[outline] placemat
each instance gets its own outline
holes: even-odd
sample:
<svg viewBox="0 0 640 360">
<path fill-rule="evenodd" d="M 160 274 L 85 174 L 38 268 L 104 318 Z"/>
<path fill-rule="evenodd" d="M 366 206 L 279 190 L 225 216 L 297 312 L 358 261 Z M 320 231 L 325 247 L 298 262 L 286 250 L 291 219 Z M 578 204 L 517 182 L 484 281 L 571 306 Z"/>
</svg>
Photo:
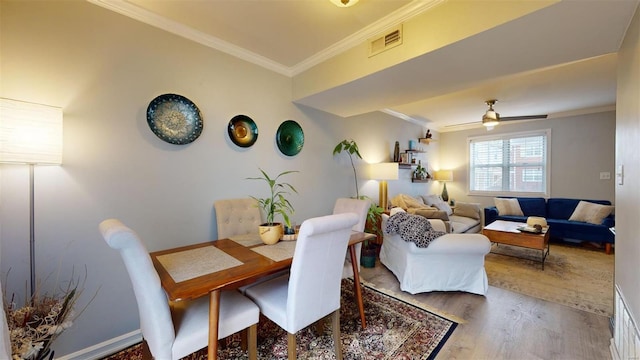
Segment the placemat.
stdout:
<svg viewBox="0 0 640 360">
<path fill-rule="evenodd" d="M 213 246 L 208 246 L 175 253 L 158 256 L 157 259 L 164 267 L 175 282 L 180 282 L 198 277 L 207 274 L 231 268 L 237 266 L 242 265 L 243 263 L 225 252 Z"/>
<path fill-rule="evenodd" d="M 295 250 L 295 246 L 298 241 L 281 241 L 273 245 L 265 245 L 257 247 L 250 249 L 260 254 L 269 258 L 274 261 L 281 261 L 293 257 Z"/>
<path fill-rule="evenodd" d="M 243 246 L 248 247 L 254 246 L 256 245 L 263 244 L 262 240 L 260 239 L 260 235 L 257 233 L 248 233 L 250 234 L 236 235 L 229 237 L 229 239 Z"/>
</svg>

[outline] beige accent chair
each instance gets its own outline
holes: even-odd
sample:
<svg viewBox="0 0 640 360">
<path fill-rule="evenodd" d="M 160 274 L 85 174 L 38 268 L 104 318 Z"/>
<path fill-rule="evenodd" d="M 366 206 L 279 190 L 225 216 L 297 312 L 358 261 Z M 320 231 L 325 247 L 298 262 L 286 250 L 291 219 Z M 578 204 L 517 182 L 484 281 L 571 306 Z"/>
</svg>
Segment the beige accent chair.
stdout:
<svg viewBox="0 0 640 360">
<path fill-rule="evenodd" d="M 355 213 L 358 217 L 358 222 L 351 230 L 360 232 L 364 231 L 365 225 L 366 223 L 368 210 L 370 206 L 370 200 L 364 200 L 348 198 L 337 198 L 332 214 L 351 213 Z M 347 250 L 345 262 L 343 268 L 343 278 L 353 277 L 353 267 L 351 261 L 350 252 Z M 362 243 L 355 244 L 357 263 L 359 269 L 361 253 Z"/>
<path fill-rule="evenodd" d="M 302 223 L 298 237 L 291 267 L 290 276 L 282 276 L 248 288 L 245 293 L 260 307 L 261 313 L 288 332 L 288 360 L 296 359 L 296 333 L 326 316 L 332 314 L 332 330 L 337 360 L 342 360 L 342 349 L 340 337 L 340 300 L 342 267 L 352 228 L 358 221 L 357 214 L 345 213 L 308 219 Z"/>
<path fill-rule="evenodd" d="M 145 358 L 151 355 L 154 359 L 177 360 L 208 346 L 209 328 L 209 297 L 205 296 L 196 299 L 174 302 L 170 305 L 148 252 L 135 232 L 116 219 L 109 219 L 100 223 L 99 229 L 104 239 L 111 248 L 119 251 L 130 277 L 138 306 Z M 245 329 L 249 328 L 248 335 L 249 359 L 257 359 L 257 325 L 259 318 L 259 307 L 236 290 L 221 291 L 218 334 L 221 339 Z"/>
<path fill-rule="evenodd" d="M 218 239 L 228 238 L 235 235 L 243 235 L 253 233 L 258 233 L 258 227 L 262 223 L 260 210 L 257 205 L 257 201 L 251 198 L 239 198 L 237 199 L 228 199 L 218 200 L 214 202 L 214 206 L 216 214 L 217 229 Z"/>
</svg>

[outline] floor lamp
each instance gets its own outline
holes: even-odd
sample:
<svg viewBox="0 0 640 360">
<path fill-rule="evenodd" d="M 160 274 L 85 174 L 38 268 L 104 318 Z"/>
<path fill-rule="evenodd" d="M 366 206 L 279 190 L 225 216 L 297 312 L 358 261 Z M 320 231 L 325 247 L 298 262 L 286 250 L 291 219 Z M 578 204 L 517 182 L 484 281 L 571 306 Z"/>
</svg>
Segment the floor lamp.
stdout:
<svg viewBox="0 0 640 360">
<path fill-rule="evenodd" d="M 34 200 L 34 165 L 62 165 L 62 147 L 63 115 L 61 108 L 7 99 L 0 99 L 0 163 L 13 164 L 29 164 L 30 237 L 29 241 L 30 257 L 30 284 L 31 298 L 35 293 L 35 233 Z"/>
<path fill-rule="evenodd" d="M 446 186 L 446 182 L 448 181 L 452 181 L 453 179 L 453 174 L 452 170 L 440 170 L 435 172 L 434 176 L 434 180 L 440 181 L 443 182 L 443 190 L 441 196 L 444 201 L 447 202 L 449 201 L 449 198 Z"/>
<path fill-rule="evenodd" d="M 383 211 L 387 211 L 387 180 L 394 180 L 398 179 L 398 163 L 392 163 L 379 163 L 370 165 L 370 178 L 375 180 L 379 180 L 379 206 L 382 207 Z"/>
</svg>

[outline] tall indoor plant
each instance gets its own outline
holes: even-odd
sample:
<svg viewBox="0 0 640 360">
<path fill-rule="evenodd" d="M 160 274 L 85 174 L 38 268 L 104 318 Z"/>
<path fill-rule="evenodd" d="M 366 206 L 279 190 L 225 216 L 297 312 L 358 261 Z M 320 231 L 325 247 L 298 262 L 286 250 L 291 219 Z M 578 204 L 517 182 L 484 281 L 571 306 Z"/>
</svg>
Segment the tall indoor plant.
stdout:
<svg viewBox="0 0 640 360">
<path fill-rule="evenodd" d="M 266 223 L 260 225 L 260 235 L 262 240 L 267 244 L 275 244 L 282 236 L 283 228 L 281 223 L 277 223 L 273 220 L 276 214 L 281 215 L 287 227 L 291 227 L 290 217 L 294 212 L 294 208 L 286 197 L 291 192 L 298 192 L 291 184 L 284 182 L 278 182 L 279 178 L 288 174 L 299 172 L 297 171 L 285 171 L 272 178 L 263 170 L 259 169 L 262 174 L 262 177 L 251 177 L 246 179 L 255 180 L 263 180 L 268 184 L 270 191 L 270 197 L 260 198 L 249 196 L 258 202 L 258 206 L 263 210 L 266 216 Z"/>
<path fill-rule="evenodd" d="M 349 140 L 345 139 L 336 145 L 333 151 L 334 156 L 345 151 L 349 156 L 353 171 L 356 190 L 356 198 L 361 199 L 368 198 L 365 196 L 360 196 L 357 179 L 357 174 L 353 158 L 355 156 L 360 159 L 362 159 L 357 143 L 353 140 Z M 382 236 L 380 225 L 381 214 L 383 213 L 383 208 L 370 201 L 371 206 L 368 211 L 365 231 L 374 234 L 379 238 Z M 366 241 L 365 241 L 362 248 L 361 259 L 361 264 L 366 267 L 373 267 L 375 263 L 375 259 L 377 255 L 377 246 Z"/>
</svg>

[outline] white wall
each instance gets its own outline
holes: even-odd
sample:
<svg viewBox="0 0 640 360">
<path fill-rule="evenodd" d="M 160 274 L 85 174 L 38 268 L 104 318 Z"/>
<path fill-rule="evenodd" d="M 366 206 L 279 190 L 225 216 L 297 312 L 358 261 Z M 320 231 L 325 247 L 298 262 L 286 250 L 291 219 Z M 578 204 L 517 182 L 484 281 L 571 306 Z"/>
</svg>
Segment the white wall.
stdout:
<svg viewBox="0 0 640 360">
<path fill-rule="evenodd" d="M 638 230 L 638 223 L 640 211 L 640 188 L 637 183 L 640 178 L 640 153 L 638 149 L 640 142 L 640 9 L 637 9 L 619 52 L 616 135 L 616 165 L 624 165 L 624 183 L 616 186 L 616 246 L 615 283 L 626 303 L 630 314 L 635 322 L 636 326 L 640 326 L 640 272 L 638 264 L 640 257 L 640 236 Z"/>
<path fill-rule="evenodd" d="M 89 278 L 77 308 L 82 308 L 95 292 L 99 292 L 86 311 L 54 344 L 57 357 L 72 353 L 138 329 L 137 308 L 129 280 L 118 254 L 106 246 L 96 229 L 100 221 L 115 216 L 137 231 L 150 251 L 216 239 L 215 215 L 211 204 L 217 199 L 267 194 L 265 185 L 244 178 L 259 175 L 258 166 L 273 174 L 286 170 L 300 170 L 287 179 L 301 192 L 290 198 L 296 209 L 294 221 L 329 213 L 337 197 L 355 195 L 352 171 L 347 158 L 331 156 L 334 146 L 344 138 L 356 139 L 366 160 L 375 161 L 388 160 L 395 140 L 406 141 L 423 133 L 424 128 L 381 114 L 345 119 L 291 104 L 291 79 L 84 2 L 0 2 L 1 97 L 59 106 L 64 109 L 64 154 L 62 167 L 37 167 L 35 172 L 37 277 L 43 279 L 59 268 L 65 280 L 73 267 L 82 275 L 86 266 Z M 11 269 L 6 288 L 23 299 L 28 270 L 28 167 L 3 164 L 0 168 L 0 208 L 1 272 L 3 276 Z M 168 144 L 157 138 L 147 126 L 145 111 L 152 98 L 169 92 L 184 95 L 200 107 L 204 120 L 203 134 L 193 143 L 181 146 Z M 279 153 L 274 141 L 277 126 L 286 119 L 296 120 L 306 133 L 302 153 L 290 158 Z M 260 128 L 256 145 L 246 149 L 237 148 L 226 136 L 228 121 L 237 113 L 251 116 Z M 365 180 L 366 174 L 360 173 L 360 186 L 377 199 L 377 183 Z"/>
<path fill-rule="evenodd" d="M 616 127 L 615 112 L 606 112 L 593 114 L 537 121 L 504 123 L 496 127 L 490 132 L 481 128 L 462 131 L 442 133 L 441 137 L 440 162 L 446 167 L 454 169 L 454 181 L 447 185 L 449 195 L 463 201 L 479 202 L 484 206 L 493 206 L 493 196 L 468 196 L 467 138 L 476 136 L 542 129 L 551 129 L 551 170 L 550 197 L 608 200 L 614 202 L 615 188 L 614 184 L 615 136 Z M 612 177 L 608 180 L 600 180 L 600 172 L 609 172 Z"/>
</svg>

